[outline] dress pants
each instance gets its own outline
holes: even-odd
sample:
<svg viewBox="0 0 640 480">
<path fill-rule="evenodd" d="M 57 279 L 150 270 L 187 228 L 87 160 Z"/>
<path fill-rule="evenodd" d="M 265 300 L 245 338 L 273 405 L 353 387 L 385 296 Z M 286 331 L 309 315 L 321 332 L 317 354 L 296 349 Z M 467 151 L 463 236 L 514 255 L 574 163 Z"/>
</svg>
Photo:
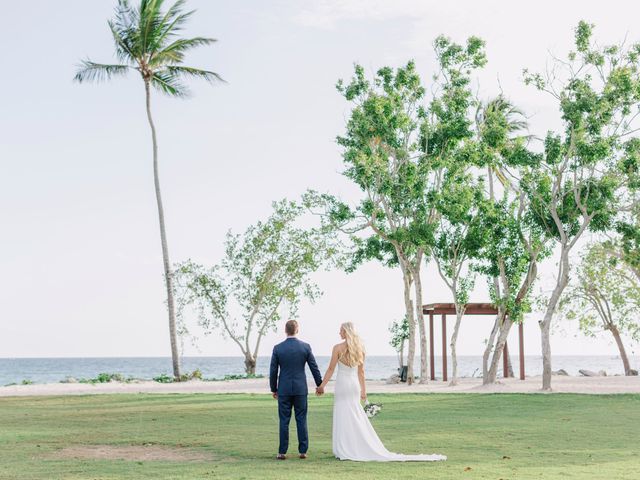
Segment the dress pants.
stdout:
<svg viewBox="0 0 640 480">
<path fill-rule="evenodd" d="M 301 454 L 307 452 L 308 446 L 307 413 L 307 395 L 278 395 L 279 431 L 279 454 L 286 454 L 288 449 L 289 441 L 289 425 L 291 417 L 292 407 L 295 412 L 295 417 L 297 429 L 298 443 L 298 450 Z"/>
</svg>

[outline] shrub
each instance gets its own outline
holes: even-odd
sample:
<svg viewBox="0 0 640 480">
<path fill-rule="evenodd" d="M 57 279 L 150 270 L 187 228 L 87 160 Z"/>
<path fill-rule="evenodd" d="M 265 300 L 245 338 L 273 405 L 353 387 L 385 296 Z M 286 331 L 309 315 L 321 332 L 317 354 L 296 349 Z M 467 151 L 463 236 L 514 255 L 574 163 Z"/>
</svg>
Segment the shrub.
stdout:
<svg viewBox="0 0 640 480">
<path fill-rule="evenodd" d="M 174 378 L 170 376 L 165 373 L 162 373 L 161 375 L 154 377 L 153 376 L 153 381 L 155 381 L 159 383 L 172 383 L 174 380 Z"/>
<path fill-rule="evenodd" d="M 180 380 L 182 382 L 191 380 L 196 379 L 202 380 L 202 373 L 199 368 L 190 373 L 186 373 L 181 375 Z"/>
</svg>

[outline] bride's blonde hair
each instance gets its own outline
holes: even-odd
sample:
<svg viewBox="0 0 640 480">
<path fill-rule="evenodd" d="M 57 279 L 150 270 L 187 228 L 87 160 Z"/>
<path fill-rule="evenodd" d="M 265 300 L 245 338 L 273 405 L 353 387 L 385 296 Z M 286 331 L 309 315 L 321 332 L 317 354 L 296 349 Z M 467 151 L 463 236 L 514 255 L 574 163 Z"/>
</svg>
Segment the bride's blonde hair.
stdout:
<svg viewBox="0 0 640 480">
<path fill-rule="evenodd" d="M 346 350 L 342 353 L 341 358 L 342 362 L 351 367 L 359 366 L 364 363 L 364 357 L 365 353 L 364 346 L 361 339 L 357 333 L 356 333 L 354 325 L 350 322 L 344 322 L 341 326 L 345 334 Z"/>
</svg>

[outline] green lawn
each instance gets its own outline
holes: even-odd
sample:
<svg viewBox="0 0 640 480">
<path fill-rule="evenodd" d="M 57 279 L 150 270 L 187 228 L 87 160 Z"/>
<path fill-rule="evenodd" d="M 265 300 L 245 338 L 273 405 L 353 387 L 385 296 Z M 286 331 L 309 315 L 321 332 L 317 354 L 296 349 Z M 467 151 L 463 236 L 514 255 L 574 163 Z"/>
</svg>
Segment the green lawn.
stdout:
<svg viewBox="0 0 640 480">
<path fill-rule="evenodd" d="M 310 458 L 306 462 L 293 457 L 283 462 L 273 460 L 277 447 L 277 415 L 275 401 L 266 395 L 108 395 L 52 397 L 0 398 L 0 479 L 206 479 L 219 478 L 242 479 L 300 479 L 323 478 L 350 479 L 540 479 L 640 479 L 640 456 L 637 449 L 640 436 L 640 395 L 591 396 L 562 394 L 546 395 L 499 394 L 493 395 L 374 395 L 372 401 L 384 403 L 383 412 L 372 421 L 388 449 L 405 453 L 445 453 L 450 460 L 437 463 L 359 463 L 337 461 L 331 454 L 331 397 L 309 397 Z M 55 453 L 64 447 L 79 445 L 144 445 L 149 444 L 188 449 L 211 456 L 211 461 L 152 461 L 76 459 L 59 459 Z M 292 445 L 296 446 L 294 422 L 292 421 Z"/>
</svg>

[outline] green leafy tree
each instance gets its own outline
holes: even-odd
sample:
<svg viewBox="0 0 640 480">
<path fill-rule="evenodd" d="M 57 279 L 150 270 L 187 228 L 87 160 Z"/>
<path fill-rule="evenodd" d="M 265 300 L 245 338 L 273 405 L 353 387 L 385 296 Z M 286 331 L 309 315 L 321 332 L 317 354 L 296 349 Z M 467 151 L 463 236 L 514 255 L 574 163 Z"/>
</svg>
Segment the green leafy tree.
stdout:
<svg viewBox="0 0 640 480">
<path fill-rule="evenodd" d="M 487 277 L 491 299 L 499 309 L 483 354 L 483 384 L 495 382 L 499 364 L 509 332 L 514 323 L 523 322 L 525 313 L 530 311 L 529 299 L 532 287 L 536 279 L 538 263 L 549 254 L 545 233 L 533 220 L 527 195 L 522 191 L 513 172 L 518 172 L 539 161 L 539 155 L 530 151 L 527 147 L 532 137 L 524 133 L 528 125 L 524 114 L 502 95 L 484 104 L 480 104 L 476 116 L 476 141 L 480 165 L 487 170 L 487 191 L 479 212 L 480 222 L 484 230 L 485 239 L 473 262 L 473 268 Z"/>
<path fill-rule="evenodd" d="M 364 195 L 359 204 L 350 206 L 330 195 L 307 192 L 306 203 L 311 209 L 321 213 L 326 223 L 350 236 L 356 249 L 349 269 L 356 268 L 360 262 L 374 258 L 380 259 L 387 265 L 398 265 L 402 271 L 406 314 L 409 329 L 408 350 L 408 384 L 413 383 L 413 360 L 415 356 L 415 324 L 414 305 L 411 299 L 411 290 L 419 270 L 428 233 L 424 229 L 426 213 L 423 198 L 425 172 L 416 161 L 421 123 L 424 119 L 424 112 L 420 105 L 425 92 L 412 61 L 395 71 L 387 67 L 379 69 L 372 83 L 366 79 L 364 69 L 356 65 L 354 76 L 348 84 L 338 82 L 338 90 L 353 106 L 345 135 L 338 138 L 338 142 L 343 148 L 343 157 L 346 167 L 344 175 L 358 185 Z M 421 380 L 426 381 L 426 352 L 422 352 Z M 421 311 L 421 302 L 416 301 L 415 312 Z M 415 240 L 421 235 L 422 244 Z"/>
<path fill-rule="evenodd" d="M 562 294 L 569 281 L 571 268 L 569 254 L 586 231 L 605 232 L 612 230 L 620 213 L 633 208 L 633 196 L 629 194 L 637 185 L 640 142 L 631 136 L 635 131 L 640 102 L 640 44 L 599 46 L 592 41 L 593 26 L 581 21 L 575 31 L 575 51 L 569 53 L 567 60 L 556 60 L 546 76 L 525 71 L 525 81 L 550 95 L 557 101 L 564 127 L 560 132 L 549 132 L 545 137 L 543 154 L 540 162 L 524 173 L 520 184 L 530 198 L 531 209 L 538 224 L 555 243 L 559 257 L 555 285 L 544 307 L 544 318 L 540 321 L 543 364 L 543 390 L 551 390 L 551 363 L 550 326 Z"/>
<path fill-rule="evenodd" d="M 470 84 L 472 71 L 486 64 L 483 40 L 473 37 L 468 38 L 466 47 L 455 44 L 442 36 L 435 41 L 436 53 L 441 65 L 440 75 L 443 79 L 441 96 L 434 99 L 429 108 L 429 115 L 423 127 L 424 152 L 427 163 L 436 174 L 436 180 L 428 185 L 427 195 L 434 232 L 431 255 L 437 266 L 439 274 L 451 292 L 456 309 L 456 321 L 451 339 L 451 346 L 453 370 L 451 384 L 457 384 L 457 359 L 456 348 L 459 331 L 466 304 L 475 279 L 475 274 L 469 267 L 469 261 L 481 245 L 483 234 L 477 219 L 478 208 L 482 200 L 483 181 L 475 175 L 473 168 L 478 165 L 479 158 L 474 147 L 472 111 L 474 104 Z"/>
<path fill-rule="evenodd" d="M 640 280 L 640 202 L 637 202 L 630 210 L 616 225 L 616 238 L 605 243 L 611 255 L 616 257 L 623 261 L 631 270 L 635 275 L 638 280 Z"/>
<path fill-rule="evenodd" d="M 568 320 L 578 320 L 580 331 L 591 337 L 595 337 L 602 331 L 609 331 L 616 342 L 626 375 L 632 375 L 631 365 L 622 338 L 624 334 L 636 342 L 640 341 L 640 281 L 623 261 L 611 257 L 609 249 L 605 244 L 593 244 L 587 249 L 577 270 L 577 274 L 570 282 L 559 304 L 559 310 Z"/>
<path fill-rule="evenodd" d="M 451 292 L 456 312 L 456 320 L 450 342 L 452 362 L 452 377 L 450 385 L 456 385 L 458 380 L 456 345 L 461 323 L 475 280 L 475 271 L 470 268 L 470 261 L 477 255 L 485 240 L 485 230 L 480 221 L 479 210 L 483 201 L 484 181 L 473 176 L 464 166 L 457 165 L 448 170 L 440 192 L 435 193 L 435 201 L 438 214 L 438 222 L 432 254 L 440 276 Z"/>
<path fill-rule="evenodd" d="M 108 22 L 115 46 L 115 53 L 119 63 L 113 64 L 102 64 L 87 60 L 83 60 L 74 78 L 78 83 L 106 81 L 118 76 L 122 76 L 132 71 L 137 71 L 144 85 L 147 118 L 151 132 L 153 159 L 154 184 L 159 221 L 165 283 L 166 287 L 170 338 L 174 378 L 179 381 L 180 373 L 173 281 L 166 230 L 158 167 L 158 146 L 156 130 L 151 111 L 151 87 L 171 97 L 186 97 L 188 92 L 183 80 L 191 78 L 198 78 L 213 82 L 221 79 L 217 73 L 183 65 L 185 54 L 192 49 L 214 43 L 215 39 L 202 37 L 180 38 L 180 32 L 195 11 L 184 11 L 185 1 L 179 0 L 163 12 L 164 0 L 141 0 L 139 6 L 133 7 L 128 0 L 118 0 L 114 18 Z"/>
<path fill-rule="evenodd" d="M 436 93 L 428 105 L 424 105 L 425 90 L 412 62 L 396 70 L 386 67 L 380 69 L 372 81 L 366 80 L 363 67 L 356 66 L 354 76 L 348 84 L 339 81 L 338 89 L 353 106 L 345 134 L 337 139 L 343 150 L 343 157 L 346 167 L 345 176 L 357 184 L 364 194 L 359 204 L 350 206 L 332 196 L 310 192 L 307 197 L 307 204 L 321 212 L 326 220 L 353 237 L 356 247 L 354 264 L 369 259 L 377 259 L 388 265 L 398 264 L 402 273 L 406 316 L 409 326 L 407 380 L 410 385 L 414 381 L 413 360 L 415 354 L 416 322 L 420 333 L 420 382 L 427 382 L 427 343 L 423 309 L 421 272 L 422 262 L 432 246 L 436 219 L 435 207 L 430 199 L 433 192 L 439 191 L 447 159 L 458 147 L 461 140 L 469 135 L 470 71 L 485 64 L 484 42 L 472 36 L 463 47 L 444 37 L 437 37 L 434 46 L 440 69 L 434 84 Z"/>
<path fill-rule="evenodd" d="M 394 321 L 389 328 L 391 334 L 390 345 L 397 351 L 400 371 L 404 365 L 404 357 L 405 345 L 409 337 L 409 325 L 406 316 L 400 321 Z"/>
<path fill-rule="evenodd" d="M 241 235 L 228 232 L 225 244 L 225 256 L 218 265 L 207 267 L 188 261 L 176 267 L 177 284 L 182 305 L 195 307 L 198 314 L 198 324 L 208 333 L 217 331 L 234 342 L 244 355 L 246 374 L 254 374 L 261 341 L 269 331 L 274 331 L 284 311 L 290 316 L 296 316 L 301 300 L 306 299 L 314 303 L 321 293 L 310 276 L 328 262 L 337 258 L 338 248 L 333 238 L 316 229 L 306 229 L 299 226 L 303 208 L 293 202 L 281 201 L 275 203 L 272 215 L 265 221 L 251 226 Z"/>
</svg>

